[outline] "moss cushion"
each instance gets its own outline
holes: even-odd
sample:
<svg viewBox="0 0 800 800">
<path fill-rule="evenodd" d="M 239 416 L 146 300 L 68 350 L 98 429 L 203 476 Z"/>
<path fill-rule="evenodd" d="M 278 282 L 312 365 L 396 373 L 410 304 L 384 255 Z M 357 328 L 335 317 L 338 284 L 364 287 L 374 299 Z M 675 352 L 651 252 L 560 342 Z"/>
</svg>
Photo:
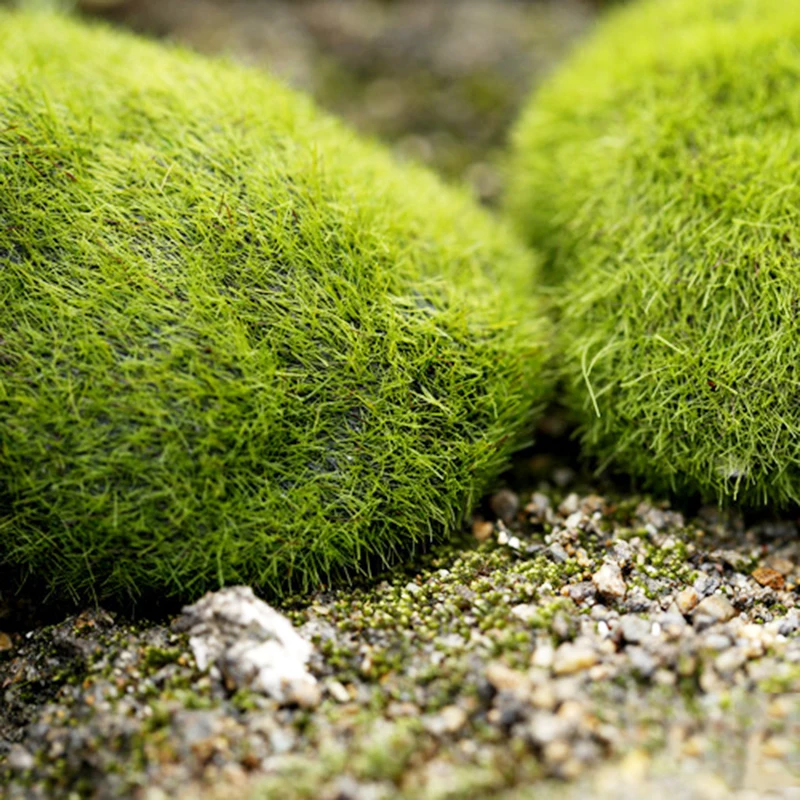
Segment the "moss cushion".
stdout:
<svg viewBox="0 0 800 800">
<path fill-rule="evenodd" d="M 545 386 L 540 374 L 545 326 L 530 294 L 536 279 L 533 259 L 504 226 L 420 168 L 398 166 L 379 146 L 361 140 L 296 94 L 261 74 L 50 14 L 0 12 L 0 560 L 46 580 L 55 594 L 102 597 L 148 593 L 192 599 L 208 588 L 244 581 L 274 593 L 364 571 L 454 529 L 526 435 Z"/>
<path fill-rule="evenodd" d="M 566 401 L 578 413 L 584 445 L 601 459 L 646 479 L 651 485 L 745 503 L 782 505 L 800 499 L 800 375 L 798 321 L 800 310 L 800 4 L 779 0 L 647 0 L 613 13 L 573 59 L 535 96 L 516 130 L 509 209 L 526 236 L 545 250 L 549 280 L 560 283 L 558 340 Z"/>
</svg>

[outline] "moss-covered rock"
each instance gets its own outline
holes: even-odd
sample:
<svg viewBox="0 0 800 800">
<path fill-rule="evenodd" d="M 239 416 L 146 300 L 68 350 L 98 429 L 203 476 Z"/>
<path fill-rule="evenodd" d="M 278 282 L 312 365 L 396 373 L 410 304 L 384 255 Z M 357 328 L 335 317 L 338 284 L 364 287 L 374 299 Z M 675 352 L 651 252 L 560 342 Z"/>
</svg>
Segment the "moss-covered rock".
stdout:
<svg viewBox="0 0 800 800">
<path fill-rule="evenodd" d="M 581 416 L 584 442 L 593 452 L 656 485 L 755 504 L 783 504 L 800 499 L 800 384 L 797 371 L 798 316 L 800 296 L 800 5 L 779 0 L 650 0 L 613 13 L 575 58 L 538 93 L 517 128 L 511 211 L 530 239 L 545 248 L 551 277 L 562 282 L 560 337 L 567 401 Z"/>
<path fill-rule="evenodd" d="M 543 322 L 530 296 L 535 274 L 530 256 L 507 229 L 421 169 L 399 167 L 376 145 L 365 143 L 295 94 L 263 75 L 55 16 L 0 12 L 0 559 L 47 580 L 57 594 L 108 596 L 154 592 L 188 598 L 220 583 L 249 582 L 273 592 L 359 571 L 453 529 L 524 437 L 541 390 Z"/>
</svg>

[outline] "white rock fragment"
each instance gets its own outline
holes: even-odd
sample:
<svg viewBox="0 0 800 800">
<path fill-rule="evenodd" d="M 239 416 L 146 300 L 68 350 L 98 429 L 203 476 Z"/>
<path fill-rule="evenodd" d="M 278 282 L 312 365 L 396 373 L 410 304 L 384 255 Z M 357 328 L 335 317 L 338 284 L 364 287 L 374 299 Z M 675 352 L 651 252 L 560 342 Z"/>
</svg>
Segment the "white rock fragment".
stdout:
<svg viewBox="0 0 800 800">
<path fill-rule="evenodd" d="M 193 605 L 184 607 L 181 616 L 174 624 L 174 629 L 189 632 L 189 643 L 199 668 L 216 672 L 231 690 L 245 688 L 268 695 L 282 703 L 313 707 L 320 702 L 321 692 L 316 680 L 305 668 L 314 647 L 296 631 L 288 619 L 254 595 L 250 587 L 239 586 L 208 593 Z"/>
<path fill-rule="evenodd" d="M 747 660 L 747 654 L 744 648 L 734 647 L 720 654 L 716 659 L 714 664 L 717 671 L 722 674 L 731 674 L 735 672 L 743 666 Z"/>
<path fill-rule="evenodd" d="M 551 506 L 551 499 L 546 495 L 539 492 L 534 492 L 531 497 L 531 500 L 525 510 L 530 513 L 544 514 Z"/>
<path fill-rule="evenodd" d="M 528 726 L 528 733 L 531 739 L 539 745 L 546 745 L 561 739 L 566 739 L 571 732 L 571 727 L 570 721 L 559 717 L 553 713 L 543 712 L 539 712 L 534 714 Z"/>
<path fill-rule="evenodd" d="M 520 619 L 524 622 L 530 622 L 536 619 L 540 616 L 540 610 L 538 606 L 533 604 L 518 604 L 510 608 L 512 614 Z"/>
<path fill-rule="evenodd" d="M 622 576 L 622 572 L 618 564 L 611 562 L 606 562 L 592 577 L 592 582 L 599 593 L 605 597 L 610 598 L 622 598 L 626 595 L 627 588 L 626 584 Z"/>
<path fill-rule="evenodd" d="M 575 511 L 566 518 L 565 526 L 568 530 L 573 531 L 579 529 L 585 518 L 585 515 L 580 511 Z"/>
<path fill-rule="evenodd" d="M 541 639 L 536 642 L 536 647 L 531 657 L 531 666 L 543 669 L 550 669 L 553 663 L 555 654 L 555 649 L 549 639 Z"/>
<path fill-rule="evenodd" d="M 559 511 L 566 517 L 578 511 L 580 500 L 576 493 L 570 493 L 559 506 Z"/>
<path fill-rule="evenodd" d="M 13 744 L 7 756 L 7 765 L 15 771 L 22 772 L 33 769 L 35 765 L 35 760 L 33 755 L 21 745 L 17 744 Z"/>
<path fill-rule="evenodd" d="M 632 614 L 626 614 L 620 620 L 619 627 L 619 631 L 623 639 L 628 643 L 637 644 L 643 641 L 651 633 L 651 623 L 642 617 Z"/>
<path fill-rule="evenodd" d="M 327 690 L 331 697 L 339 703 L 348 703 L 351 699 L 350 695 L 346 688 L 340 681 L 332 680 L 327 685 Z"/>
</svg>

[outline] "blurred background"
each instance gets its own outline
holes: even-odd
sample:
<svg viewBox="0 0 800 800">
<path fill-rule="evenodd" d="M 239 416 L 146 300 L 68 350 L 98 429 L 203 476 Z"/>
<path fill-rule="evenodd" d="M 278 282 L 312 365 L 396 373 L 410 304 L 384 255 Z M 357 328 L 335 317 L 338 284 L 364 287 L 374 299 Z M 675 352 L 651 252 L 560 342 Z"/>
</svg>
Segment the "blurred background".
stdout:
<svg viewBox="0 0 800 800">
<path fill-rule="evenodd" d="M 503 190 L 500 158 L 508 130 L 529 90 L 562 58 L 576 39 L 586 32 L 608 0 L 76 0 L 80 14 L 101 18 L 151 37 L 176 41 L 204 53 L 225 55 L 270 71 L 296 87 L 311 93 L 321 105 L 347 119 L 358 130 L 388 142 L 399 156 L 427 163 L 449 180 L 465 181 L 484 204 L 496 204 Z"/>
</svg>

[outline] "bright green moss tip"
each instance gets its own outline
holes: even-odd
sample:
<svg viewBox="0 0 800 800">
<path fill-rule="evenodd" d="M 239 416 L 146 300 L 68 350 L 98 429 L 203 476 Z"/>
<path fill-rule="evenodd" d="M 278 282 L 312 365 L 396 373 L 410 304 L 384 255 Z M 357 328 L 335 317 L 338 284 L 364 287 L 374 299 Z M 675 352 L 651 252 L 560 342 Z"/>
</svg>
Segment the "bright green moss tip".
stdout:
<svg viewBox="0 0 800 800">
<path fill-rule="evenodd" d="M 684 490 L 723 500 L 780 505 L 800 500 L 800 364 L 798 360 L 800 297 L 800 3 L 777 0 L 650 0 L 614 13 L 572 61 L 535 97 L 516 130 L 511 212 L 530 240 L 545 248 L 551 278 L 562 281 L 559 340 L 567 401 L 581 417 L 583 437 L 588 450 L 659 487 Z"/>
<path fill-rule="evenodd" d="M 188 598 L 221 584 L 247 582 L 274 593 L 360 572 L 452 530 L 525 438 L 542 389 L 542 317 L 530 299 L 536 272 L 526 249 L 504 227 L 421 169 L 397 166 L 377 145 L 363 142 L 302 98 L 263 75 L 55 16 L 0 12 L 0 559 L 47 581 L 56 593 L 100 597 L 154 593 Z"/>
</svg>

